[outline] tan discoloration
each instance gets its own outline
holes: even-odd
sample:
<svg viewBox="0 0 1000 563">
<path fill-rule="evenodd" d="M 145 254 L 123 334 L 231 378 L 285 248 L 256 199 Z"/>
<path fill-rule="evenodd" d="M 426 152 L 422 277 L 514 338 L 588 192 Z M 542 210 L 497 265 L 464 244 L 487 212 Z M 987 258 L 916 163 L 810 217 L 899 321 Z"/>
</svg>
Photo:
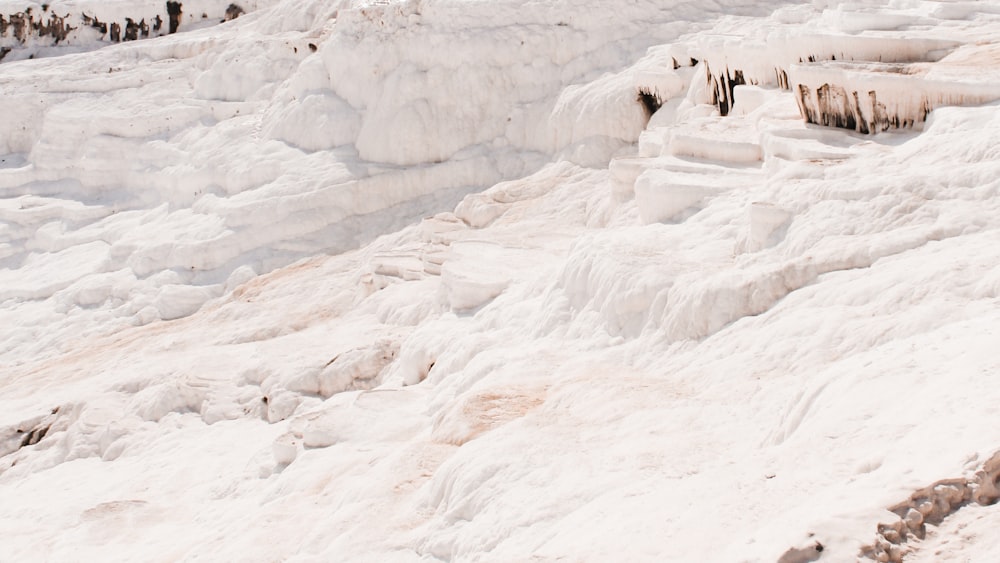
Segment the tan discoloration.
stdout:
<svg viewBox="0 0 1000 563">
<path fill-rule="evenodd" d="M 151 350 L 180 349 L 189 343 L 190 335 L 197 334 L 194 328 L 211 316 L 218 327 L 217 333 L 226 334 L 236 332 L 225 324 L 243 326 L 247 323 L 245 316 L 231 315 L 229 310 L 235 300 L 254 303 L 256 299 L 269 292 L 289 292 L 296 288 L 296 279 L 311 279 L 318 275 L 317 270 L 324 266 L 331 257 L 319 256 L 293 264 L 254 278 L 234 290 L 231 299 L 208 304 L 193 315 L 175 320 L 155 322 L 147 325 L 113 329 L 113 332 L 80 339 L 66 344 L 64 353 L 34 363 L 6 369 L 0 382 L 0 389 L 10 389 L 26 381 L 35 381 L 34 392 L 51 381 L 63 384 L 100 374 L 105 371 L 109 362 L 119 363 L 123 358 L 148 356 Z M 288 307 L 287 303 L 277 299 L 276 304 L 262 305 L 253 315 L 271 314 L 280 328 L 269 333 L 273 337 L 282 336 L 337 317 L 350 296 L 338 295 L 331 299 L 334 303 L 327 307 L 317 307 L 313 304 L 304 304 L 300 307 Z"/>
<path fill-rule="evenodd" d="M 277 282 L 315 270 L 325 264 L 329 257 L 325 256 L 319 256 L 297 262 L 286 267 L 258 276 L 235 288 L 232 293 L 232 298 L 247 301 L 258 298 Z"/>
<path fill-rule="evenodd" d="M 436 441 L 459 446 L 479 436 L 524 416 L 544 403 L 549 386 L 540 387 L 513 387 L 502 389 L 495 389 L 473 394 L 459 401 L 458 406 L 446 415 L 435 425 L 434 436 Z"/>
</svg>

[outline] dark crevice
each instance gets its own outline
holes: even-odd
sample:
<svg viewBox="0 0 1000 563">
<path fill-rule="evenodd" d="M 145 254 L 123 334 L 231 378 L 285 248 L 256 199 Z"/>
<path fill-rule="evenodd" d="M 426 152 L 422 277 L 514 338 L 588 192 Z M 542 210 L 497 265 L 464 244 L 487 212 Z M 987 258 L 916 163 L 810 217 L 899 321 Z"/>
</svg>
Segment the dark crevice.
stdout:
<svg viewBox="0 0 1000 563">
<path fill-rule="evenodd" d="M 42 441 L 52 430 L 53 426 L 59 421 L 60 409 L 57 407 L 48 414 L 39 416 L 23 421 L 17 425 L 0 428 L 0 457 L 4 457 L 18 451 L 23 448 L 35 445 Z"/>
<path fill-rule="evenodd" d="M 35 428 L 28 432 L 21 441 L 20 447 L 30 446 L 36 444 L 44 438 L 50 427 L 51 426 L 45 426 L 41 427 Z"/>
<path fill-rule="evenodd" d="M 735 90 L 736 86 L 747 84 L 743 71 L 738 69 L 731 72 L 727 67 L 725 71 L 716 76 L 712 73 L 711 69 L 707 69 L 708 85 L 711 91 L 711 103 L 717 107 L 721 116 L 727 116 L 733 108 L 735 104 Z"/>
<path fill-rule="evenodd" d="M 648 118 L 650 117 L 658 111 L 663 102 L 656 93 L 647 88 L 639 88 L 637 95 L 637 100 L 643 107 Z"/>
</svg>

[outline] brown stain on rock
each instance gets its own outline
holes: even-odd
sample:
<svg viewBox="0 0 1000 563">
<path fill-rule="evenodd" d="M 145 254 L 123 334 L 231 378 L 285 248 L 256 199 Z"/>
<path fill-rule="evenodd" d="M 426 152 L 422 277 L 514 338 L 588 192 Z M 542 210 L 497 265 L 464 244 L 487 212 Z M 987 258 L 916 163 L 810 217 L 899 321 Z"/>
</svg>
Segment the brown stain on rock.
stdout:
<svg viewBox="0 0 1000 563">
<path fill-rule="evenodd" d="M 245 13 L 244 9 L 240 6 L 234 3 L 230 3 L 225 12 L 225 16 L 223 21 L 230 21 L 237 18 Z"/>
<path fill-rule="evenodd" d="M 168 33 L 173 34 L 177 32 L 179 27 L 182 14 L 182 5 L 180 2 L 170 1 L 166 1 L 166 8 L 168 16 Z"/>
<path fill-rule="evenodd" d="M 30 38 L 51 39 L 51 45 L 57 45 L 67 39 L 72 32 L 79 28 L 69 24 L 71 14 L 60 15 L 48 10 L 48 5 L 42 5 L 46 16 L 37 17 L 30 9 L 8 15 L 0 14 L 0 37 L 12 37 L 23 46 Z M 123 22 L 102 22 L 98 17 L 82 12 L 78 16 L 83 25 L 98 31 L 101 39 L 113 42 L 132 41 L 150 37 L 151 33 L 159 32 L 164 21 L 159 14 L 152 21 L 152 27 L 143 18 L 138 20 L 127 16 Z M 168 15 L 171 19 L 171 33 L 175 33 L 180 24 L 181 6 L 180 2 L 167 2 L 166 7 Z M 12 47 L 1 47 L 0 52 L 0 61 L 11 51 Z M 241 14 L 243 9 L 236 6 Z"/>
<path fill-rule="evenodd" d="M 10 29 L 11 36 L 23 45 L 29 37 L 52 38 L 53 44 L 57 44 L 66 39 L 70 32 L 76 29 L 65 22 L 69 15 L 61 16 L 50 12 L 47 19 L 42 17 L 36 20 L 30 8 L 25 11 L 12 14 L 8 18 L 0 13 L 0 37 L 5 37 Z M 9 52 L 9 48 L 4 48 Z"/>
<path fill-rule="evenodd" d="M 307 259 L 256 277 L 234 289 L 232 293 L 232 298 L 249 301 L 259 298 L 268 286 L 290 277 L 294 277 L 318 268 L 326 261 L 326 257 L 320 256 Z"/>
</svg>

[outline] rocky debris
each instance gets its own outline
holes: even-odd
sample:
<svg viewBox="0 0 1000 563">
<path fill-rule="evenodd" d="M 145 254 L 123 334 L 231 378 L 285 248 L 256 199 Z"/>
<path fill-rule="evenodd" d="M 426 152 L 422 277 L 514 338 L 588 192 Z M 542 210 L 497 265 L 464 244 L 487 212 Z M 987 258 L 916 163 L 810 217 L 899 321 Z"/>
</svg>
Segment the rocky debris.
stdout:
<svg viewBox="0 0 1000 563">
<path fill-rule="evenodd" d="M 652 91 L 648 88 L 639 88 L 637 95 L 637 100 L 643 107 L 648 118 L 657 112 L 662 105 L 663 101 L 656 92 Z"/>
<path fill-rule="evenodd" d="M 914 538 L 924 539 L 927 525 L 937 525 L 964 506 L 973 503 L 985 506 L 995 504 L 1000 497 L 1000 452 L 996 452 L 971 478 L 944 479 L 914 492 L 908 499 L 888 508 L 900 518 L 892 522 L 879 524 L 875 542 L 863 548 L 861 556 L 882 563 L 900 563 L 908 551 L 907 543 Z"/>
</svg>

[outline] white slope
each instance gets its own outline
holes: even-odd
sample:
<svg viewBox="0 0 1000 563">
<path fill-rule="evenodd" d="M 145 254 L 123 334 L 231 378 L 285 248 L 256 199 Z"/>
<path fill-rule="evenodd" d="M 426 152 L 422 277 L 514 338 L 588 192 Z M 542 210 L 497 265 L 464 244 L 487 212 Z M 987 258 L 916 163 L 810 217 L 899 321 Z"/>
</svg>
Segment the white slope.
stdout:
<svg viewBox="0 0 1000 563">
<path fill-rule="evenodd" d="M 1000 370 L 1000 105 L 997 9 L 985 2 L 805 3 L 520 2 L 421 1 L 399 3 L 285 2 L 220 26 L 68 56 L 0 64 L 0 367 L 0 560 L 497 561 L 852 561 L 874 542 L 878 524 L 900 520 L 886 509 L 938 480 L 971 476 L 1000 446 L 997 412 Z M 871 136 L 803 123 L 801 97 L 778 88 L 776 68 L 860 92 L 875 83 L 881 100 L 923 91 L 933 98 L 927 123 Z M 969 504 L 906 548 L 925 560 L 994 560 L 1000 553 L 981 530 L 973 547 L 950 538 L 964 525 L 985 531 L 997 508 Z M 738 68 L 757 83 L 725 92 L 736 104 L 720 117 L 707 71 Z M 880 46 L 919 70 L 903 86 L 874 63 Z M 794 48 L 826 58 L 831 43 L 857 61 L 847 80 L 833 61 L 797 62 Z M 933 97 L 942 75 L 969 98 Z M 640 90 L 664 105 L 649 119 L 636 97 Z M 897 110 L 915 118 L 927 96 Z"/>
<path fill-rule="evenodd" d="M 997 524 L 998 510 L 994 507 L 968 506 L 960 510 L 939 527 L 930 529 L 927 536 L 907 560 L 919 563 L 925 563 L 945 560 L 975 562 L 993 560 L 1000 551 L 995 532 Z"/>
</svg>

